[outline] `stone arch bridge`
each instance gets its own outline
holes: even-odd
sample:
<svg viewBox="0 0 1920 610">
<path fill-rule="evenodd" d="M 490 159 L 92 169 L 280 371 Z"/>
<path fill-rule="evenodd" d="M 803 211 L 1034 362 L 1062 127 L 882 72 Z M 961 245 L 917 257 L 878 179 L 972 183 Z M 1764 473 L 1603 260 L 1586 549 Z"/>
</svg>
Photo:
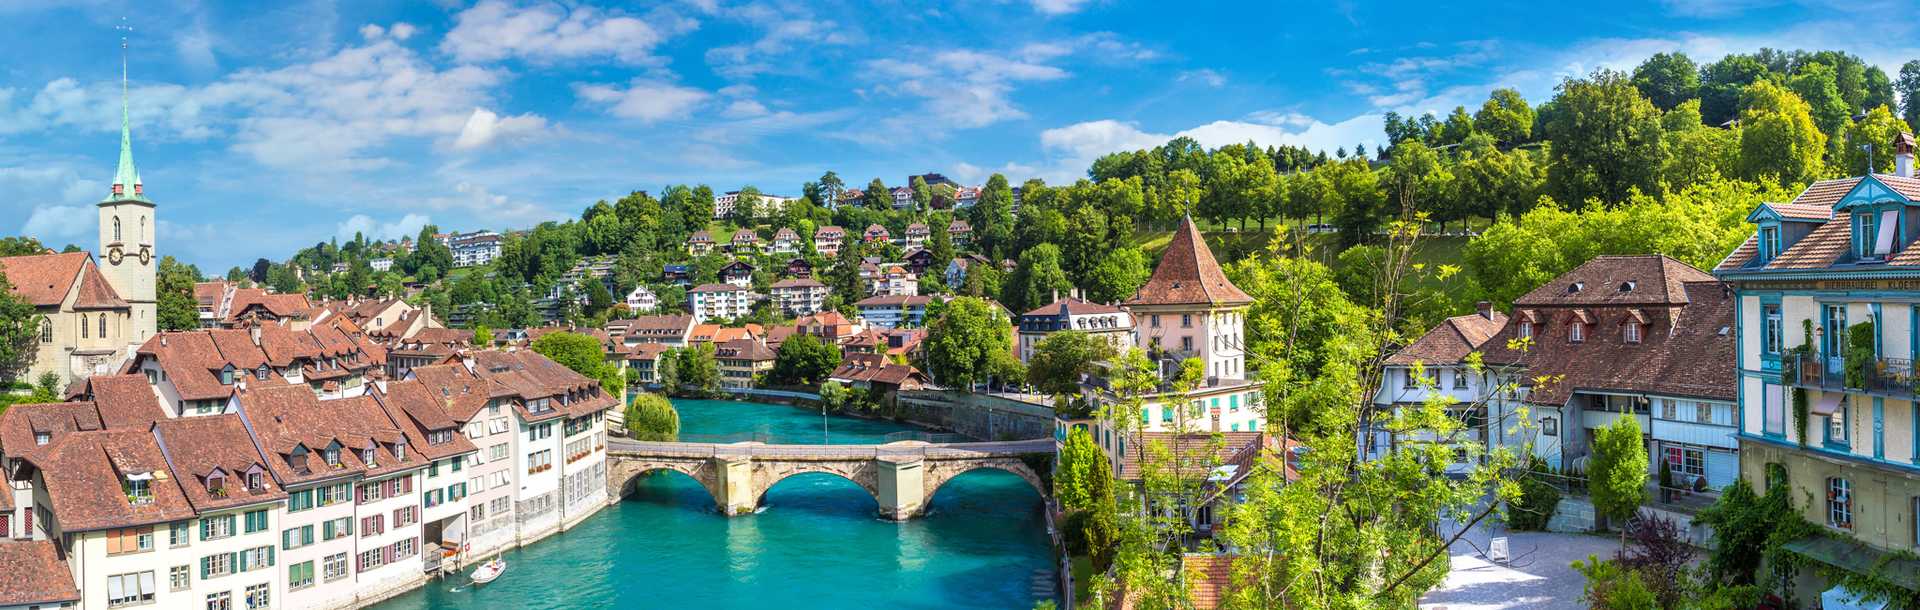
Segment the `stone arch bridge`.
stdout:
<svg viewBox="0 0 1920 610">
<path fill-rule="evenodd" d="M 765 492 L 786 477 L 820 471 L 846 478 L 872 494 L 883 517 L 903 521 L 924 514 L 927 502 L 941 486 L 953 478 L 976 469 L 999 469 L 1021 477 L 1045 498 L 1048 489 L 1042 471 L 1050 468 L 1055 447 L 1051 438 L 1021 441 L 933 444 L 911 440 L 878 445 L 771 445 L 754 442 L 725 444 L 632 441 L 609 438 L 608 498 L 615 503 L 630 492 L 639 474 L 668 469 L 691 476 L 709 492 L 725 515 L 754 513 Z"/>
</svg>

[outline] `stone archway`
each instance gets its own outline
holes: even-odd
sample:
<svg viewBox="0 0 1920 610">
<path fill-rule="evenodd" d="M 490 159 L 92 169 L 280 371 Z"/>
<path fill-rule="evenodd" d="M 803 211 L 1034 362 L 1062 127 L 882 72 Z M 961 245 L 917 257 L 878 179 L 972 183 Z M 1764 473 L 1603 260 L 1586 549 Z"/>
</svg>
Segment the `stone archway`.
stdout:
<svg viewBox="0 0 1920 610">
<path fill-rule="evenodd" d="M 930 503 L 937 493 L 946 483 L 967 473 L 983 469 L 998 470 L 1012 474 L 1027 482 L 1036 494 L 1043 500 L 1047 497 L 1046 486 L 1038 474 L 1022 460 L 1015 458 L 992 458 L 943 461 L 930 461 L 925 478 L 925 500 Z"/>
<path fill-rule="evenodd" d="M 793 476 L 814 473 L 830 474 L 851 482 L 863 489 L 878 503 L 880 498 L 877 468 L 873 461 L 869 459 L 839 461 L 804 461 L 788 462 L 756 461 L 753 466 L 752 481 L 752 496 L 756 507 L 763 500 L 766 493 L 780 482 Z"/>
<path fill-rule="evenodd" d="M 617 502 L 633 492 L 635 482 L 644 474 L 661 471 L 669 471 L 683 474 L 697 481 L 717 507 L 725 508 L 724 497 L 716 471 L 708 460 L 648 460 L 616 458 L 609 472 L 609 502 Z"/>
</svg>

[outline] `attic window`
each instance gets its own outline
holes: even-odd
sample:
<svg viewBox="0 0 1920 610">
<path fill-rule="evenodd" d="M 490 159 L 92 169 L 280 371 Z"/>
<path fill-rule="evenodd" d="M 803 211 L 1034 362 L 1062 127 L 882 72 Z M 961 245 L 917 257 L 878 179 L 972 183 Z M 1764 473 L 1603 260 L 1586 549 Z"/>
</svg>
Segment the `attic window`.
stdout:
<svg viewBox="0 0 1920 610">
<path fill-rule="evenodd" d="M 1623 293 L 1632 291 L 1636 287 L 1636 282 L 1632 281 L 1624 281 L 1619 286 L 1619 291 Z"/>
<path fill-rule="evenodd" d="M 362 451 L 362 459 L 368 467 L 377 467 L 376 452 L 374 448 L 367 448 Z"/>
<path fill-rule="evenodd" d="M 216 471 L 208 476 L 206 482 L 206 487 L 209 492 L 216 495 L 221 495 L 224 491 L 225 474 Z"/>
<path fill-rule="evenodd" d="M 270 372 L 266 364 L 262 364 L 256 369 L 255 374 L 256 378 L 260 380 L 265 380 Z"/>
<path fill-rule="evenodd" d="M 48 432 L 36 432 L 34 436 L 36 445 L 45 445 L 49 443 L 51 439 L 51 434 Z"/>
<path fill-rule="evenodd" d="M 258 472 L 254 472 L 246 474 L 246 485 L 249 490 L 254 491 L 261 491 L 265 489 L 263 473 Z"/>
<path fill-rule="evenodd" d="M 330 467 L 339 467 L 342 465 L 338 448 L 328 448 L 323 451 L 323 459 Z"/>
<path fill-rule="evenodd" d="M 1572 294 L 1580 292 L 1584 287 L 1584 283 L 1579 282 L 1570 283 L 1567 289 L 1567 294 Z"/>
</svg>

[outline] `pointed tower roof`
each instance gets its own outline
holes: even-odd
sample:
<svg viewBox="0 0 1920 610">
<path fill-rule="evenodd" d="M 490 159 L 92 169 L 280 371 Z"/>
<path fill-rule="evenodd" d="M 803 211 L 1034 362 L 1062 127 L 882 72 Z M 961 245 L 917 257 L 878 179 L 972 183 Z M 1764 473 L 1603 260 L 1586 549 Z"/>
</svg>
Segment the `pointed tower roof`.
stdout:
<svg viewBox="0 0 1920 610">
<path fill-rule="evenodd" d="M 1184 218 L 1146 284 L 1125 305 L 1165 305 L 1200 304 L 1220 306 L 1250 304 L 1253 299 L 1229 281 L 1189 216 Z"/>
<path fill-rule="evenodd" d="M 126 42 L 123 37 L 123 72 L 122 76 L 123 96 L 121 142 L 118 166 L 109 195 L 100 204 L 128 202 L 137 202 L 153 205 L 144 195 L 143 186 L 134 164 L 131 148 L 127 69 L 125 56 Z"/>
</svg>

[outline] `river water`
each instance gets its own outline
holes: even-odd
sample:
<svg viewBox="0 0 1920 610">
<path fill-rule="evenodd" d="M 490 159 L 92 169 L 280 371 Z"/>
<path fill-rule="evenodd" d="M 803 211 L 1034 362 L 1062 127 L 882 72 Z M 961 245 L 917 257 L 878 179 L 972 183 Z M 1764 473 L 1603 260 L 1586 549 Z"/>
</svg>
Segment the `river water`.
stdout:
<svg viewBox="0 0 1920 610">
<path fill-rule="evenodd" d="M 760 514 L 729 518 L 718 514 L 708 493 L 692 479 L 676 473 L 658 473 L 641 482 L 635 494 L 567 531 L 505 555 L 510 568 L 501 579 L 481 587 L 459 586 L 464 576 L 439 580 L 375 607 L 381 610 L 428 608 L 704 608 L 798 610 L 853 608 L 1030 608 L 1038 598 L 1033 592 L 1036 572 L 1052 579 L 1051 556 L 1037 494 L 1020 478 L 997 470 L 980 470 L 958 477 L 937 491 L 928 516 L 903 523 L 878 520 L 875 499 L 853 483 L 829 474 L 805 474 L 787 478 L 766 493 Z M 684 435 L 713 435 L 755 432 L 778 443 L 875 443 L 889 433 L 916 429 L 888 422 L 829 416 L 823 433 L 821 414 L 787 406 L 725 401 L 677 400 Z"/>
</svg>

